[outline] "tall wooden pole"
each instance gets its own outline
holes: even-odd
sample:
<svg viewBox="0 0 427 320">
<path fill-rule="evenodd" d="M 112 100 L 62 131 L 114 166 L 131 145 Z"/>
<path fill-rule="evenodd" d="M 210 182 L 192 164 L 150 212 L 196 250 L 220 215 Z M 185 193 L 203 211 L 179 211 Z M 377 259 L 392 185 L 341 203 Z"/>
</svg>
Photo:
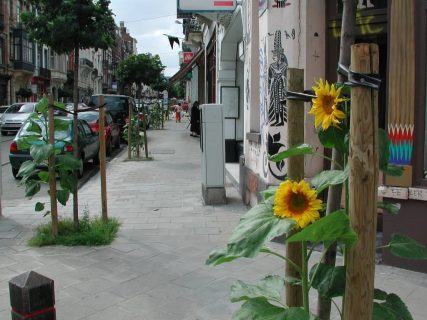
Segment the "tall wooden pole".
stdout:
<svg viewBox="0 0 427 320">
<path fill-rule="evenodd" d="M 357 2 L 356 0 L 342 0 L 343 6 L 340 43 L 339 63 L 345 66 L 349 66 L 351 58 L 351 47 L 354 43 L 355 37 Z M 329 187 L 327 197 L 327 204 L 326 213 L 327 215 L 340 209 L 342 193 L 342 184 Z M 331 312 L 331 299 L 323 297 L 318 293 L 318 315 L 320 320 L 329 320 Z M 339 151 L 334 148 L 332 151 L 332 155 L 331 170 L 341 170 L 344 164 L 344 158 L 340 151 Z M 337 243 L 331 245 L 326 253 L 322 262 L 331 266 L 335 266 L 336 260 Z M 340 74 L 338 74 L 338 82 L 343 83 L 347 80 Z"/>
<path fill-rule="evenodd" d="M 108 222 L 107 199 L 107 193 L 106 170 L 106 148 L 105 125 L 105 114 L 104 97 L 102 94 L 99 98 L 99 142 L 100 146 L 99 153 L 100 171 L 101 183 L 101 190 L 102 218 L 105 223 Z"/>
<path fill-rule="evenodd" d="M 128 118 L 128 160 L 132 159 L 131 158 L 131 147 L 132 143 L 131 139 L 132 135 L 132 120 L 133 114 L 132 105 L 129 100 L 128 105 L 129 103 Z"/>
<path fill-rule="evenodd" d="M 287 100 L 288 128 L 288 147 L 292 147 L 304 142 L 304 116 L 305 112 L 304 107 L 304 102 L 296 100 Z M 298 181 L 304 178 L 304 156 L 288 158 L 287 169 L 288 178 L 292 180 Z M 290 307 L 299 307 L 303 305 L 302 286 L 287 284 L 285 289 L 286 297 L 286 305 Z M 304 70 L 291 68 L 288 71 L 288 90 L 296 92 L 302 92 L 304 89 Z M 286 256 L 292 261 L 300 267 L 302 266 L 302 243 L 290 243 L 286 245 Z M 285 273 L 287 277 L 301 278 L 301 275 L 287 262 L 285 268 Z"/>
<path fill-rule="evenodd" d="M 56 180 L 55 161 L 55 154 L 56 153 L 52 152 L 48 159 L 49 186 L 50 190 L 51 213 L 52 223 L 52 235 L 57 238 L 58 232 L 58 221 L 57 198 Z M 55 145 L 55 140 L 54 135 L 55 131 L 54 126 L 54 117 L 53 98 L 50 94 L 48 98 L 49 103 L 48 108 L 48 140 L 53 149 Z"/>
<path fill-rule="evenodd" d="M 145 155 L 147 160 L 148 158 L 148 142 L 147 135 L 146 122 L 147 124 L 146 120 L 146 116 L 148 115 L 144 115 L 143 125 L 144 137 L 144 141 Z"/>
<path fill-rule="evenodd" d="M 358 236 L 358 241 L 347 253 L 346 284 L 346 291 L 344 303 L 344 320 L 372 320 L 374 282 L 377 208 L 378 168 L 378 94 L 373 90 L 365 87 L 357 86 L 351 89 L 351 111 L 349 165 L 350 169 L 349 184 L 349 192 L 350 198 L 349 211 L 351 224 Z M 361 73 L 378 73 L 378 46 L 373 44 L 357 44 L 352 46 L 351 67 L 353 71 Z"/>
</svg>

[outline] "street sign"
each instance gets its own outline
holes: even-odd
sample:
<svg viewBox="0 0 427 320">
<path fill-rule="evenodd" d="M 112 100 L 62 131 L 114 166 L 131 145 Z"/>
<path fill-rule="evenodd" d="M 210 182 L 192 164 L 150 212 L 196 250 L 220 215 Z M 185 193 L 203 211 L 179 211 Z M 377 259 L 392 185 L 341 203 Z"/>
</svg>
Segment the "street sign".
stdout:
<svg viewBox="0 0 427 320">
<path fill-rule="evenodd" d="M 205 1 L 197 0 L 178 0 L 178 10 L 185 12 L 212 12 L 231 11 L 235 10 L 237 4 L 237 0 L 203 0 Z"/>
<path fill-rule="evenodd" d="M 183 55 L 183 61 L 185 64 L 190 62 L 192 59 L 194 55 L 194 53 L 192 52 L 184 52 Z"/>
</svg>

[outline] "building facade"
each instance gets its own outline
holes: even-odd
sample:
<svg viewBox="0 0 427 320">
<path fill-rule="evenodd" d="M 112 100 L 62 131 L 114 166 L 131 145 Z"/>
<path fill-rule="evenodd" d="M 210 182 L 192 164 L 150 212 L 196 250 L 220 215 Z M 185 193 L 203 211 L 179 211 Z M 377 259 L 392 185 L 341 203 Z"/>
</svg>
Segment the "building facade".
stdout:
<svg viewBox="0 0 427 320">
<path fill-rule="evenodd" d="M 233 163 L 239 166 L 239 190 L 245 203 L 253 205 L 259 201 L 259 192 L 284 180 L 287 174 L 286 162 L 271 162 L 268 157 L 287 149 L 287 112 L 285 99 L 287 91 L 288 69 L 293 68 L 304 69 L 304 89 L 311 89 L 317 80 L 325 79 L 332 83 L 336 81 L 342 17 L 342 0 L 327 1 L 309 0 L 294 1 L 282 0 L 245 0 L 231 13 L 214 13 L 194 12 L 193 16 L 203 24 L 202 41 L 192 61 L 170 79 L 175 82 L 191 73 L 191 93 L 203 103 L 223 103 L 224 110 L 225 159 L 228 165 Z M 384 242 L 388 241 L 394 232 L 406 234 L 427 246 L 427 237 L 423 227 L 427 220 L 427 183 L 426 70 L 426 24 L 427 0 L 359 0 L 356 21 L 356 42 L 372 42 L 378 44 L 380 52 L 379 76 L 382 82 L 379 92 L 379 125 L 388 132 L 390 142 L 390 162 L 405 167 L 404 176 L 400 178 L 380 177 L 379 196 L 393 202 L 400 202 L 402 206 L 399 216 L 380 215 Z M 312 115 L 307 114 L 311 106 L 308 102 L 305 106 L 305 142 L 315 146 L 317 152 L 329 154 L 331 150 L 324 150 L 318 140 Z M 328 166 L 321 159 L 305 155 L 305 177 L 309 179 Z M 390 256 L 384 252 L 383 259 L 387 263 L 427 272 L 427 262 L 407 262 Z"/>
</svg>

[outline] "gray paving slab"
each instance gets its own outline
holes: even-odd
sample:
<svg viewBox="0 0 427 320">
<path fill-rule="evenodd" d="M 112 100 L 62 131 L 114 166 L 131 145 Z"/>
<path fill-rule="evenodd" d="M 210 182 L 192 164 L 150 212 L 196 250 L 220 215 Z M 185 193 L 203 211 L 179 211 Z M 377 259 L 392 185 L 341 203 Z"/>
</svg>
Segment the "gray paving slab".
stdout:
<svg viewBox="0 0 427 320">
<path fill-rule="evenodd" d="M 251 260 L 247 259 L 216 267 L 207 267 L 204 263 L 210 252 L 223 246 L 243 213 L 247 211 L 235 189 L 228 182 L 226 188 L 228 200 L 226 205 L 204 206 L 201 198 L 200 153 L 198 140 L 189 136 L 184 123 L 176 123 L 168 121 L 165 130 L 148 130 L 150 140 L 149 149 L 170 150 L 174 152 L 153 152 L 154 161 L 125 161 L 125 151 L 108 164 L 107 178 L 109 215 L 118 218 L 122 224 L 118 237 L 111 245 L 100 247 L 58 247 L 32 248 L 25 245 L 34 227 L 47 220 L 33 210 L 36 200 L 14 200 L 3 203 L 4 216 L 0 218 L 0 319 L 10 319 L 8 287 L 8 280 L 25 271 L 34 270 L 55 279 L 57 306 L 57 318 L 63 320 L 118 320 L 122 319 L 155 320 L 221 320 L 230 319 L 232 312 L 239 307 L 229 302 L 229 289 L 232 283 L 238 279 L 250 282 L 258 280 L 268 273 L 281 274 L 283 270 L 282 262 L 272 257 Z M 427 293 L 427 275 L 396 268 L 378 265 L 376 271 L 376 286 L 386 291 L 393 291 L 403 297 L 416 320 L 426 319 L 427 307 L 425 300 Z M 91 216 L 100 215 L 100 187 L 99 176 L 95 176 L 82 187 L 79 197 L 81 212 L 86 211 Z M 61 217 L 72 216 L 72 207 L 60 207 Z M 271 246 L 284 251 L 284 246 L 273 242 Z M 49 201 L 43 198 L 36 201 Z"/>
</svg>

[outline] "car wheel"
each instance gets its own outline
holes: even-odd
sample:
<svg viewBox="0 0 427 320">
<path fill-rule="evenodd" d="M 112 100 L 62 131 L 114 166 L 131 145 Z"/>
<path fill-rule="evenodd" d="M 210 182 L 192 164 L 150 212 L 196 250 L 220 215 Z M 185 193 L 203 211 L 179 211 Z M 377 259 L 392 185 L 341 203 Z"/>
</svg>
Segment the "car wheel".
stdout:
<svg viewBox="0 0 427 320">
<path fill-rule="evenodd" d="M 17 176 L 19 171 L 19 167 L 18 169 L 12 167 L 12 174 L 15 179 L 20 179 L 22 178 Z"/>
<path fill-rule="evenodd" d="M 110 138 L 106 146 L 106 156 L 111 156 L 112 152 L 112 138 Z"/>
<path fill-rule="evenodd" d="M 8 135 L 8 131 L 3 131 L 2 129 L 1 134 L 3 136 L 7 136 Z"/>
<path fill-rule="evenodd" d="M 84 169 L 84 159 L 83 161 L 84 157 L 82 155 L 80 158 L 80 166 L 77 171 L 77 175 L 79 179 L 80 178 L 83 177 Z"/>
</svg>

